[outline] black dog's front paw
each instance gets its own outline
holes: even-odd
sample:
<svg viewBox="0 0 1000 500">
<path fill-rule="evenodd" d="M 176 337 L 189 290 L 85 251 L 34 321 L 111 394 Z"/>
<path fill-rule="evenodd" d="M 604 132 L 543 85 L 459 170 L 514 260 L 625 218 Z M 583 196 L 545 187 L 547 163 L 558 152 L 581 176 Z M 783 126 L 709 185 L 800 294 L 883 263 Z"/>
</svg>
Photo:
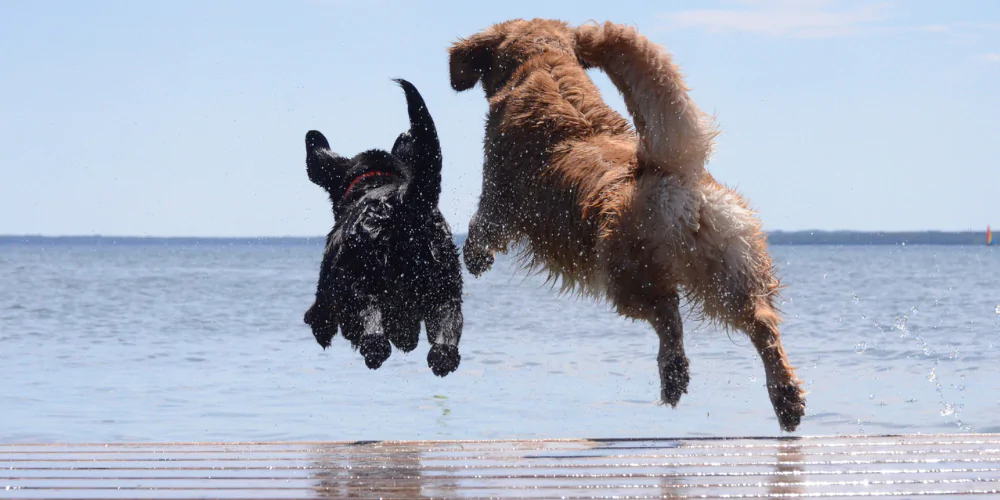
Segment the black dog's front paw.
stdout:
<svg viewBox="0 0 1000 500">
<path fill-rule="evenodd" d="M 332 314 L 326 313 L 322 313 L 323 309 L 315 304 L 304 314 L 303 321 L 310 326 L 313 334 L 317 342 L 324 350 L 331 345 L 331 341 L 338 331 L 338 325 L 336 319 Z"/>
<path fill-rule="evenodd" d="M 491 269 L 495 259 L 491 252 L 487 251 L 474 250 L 467 245 L 463 249 L 463 260 L 468 271 L 472 274 L 477 277 Z"/>
<path fill-rule="evenodd" d="M 365 359 L 365 363 L 368 368 L 373 370 L 377 369 L 390 357 L 391 351 L 391 346 L 387 337 L 383 335 L 366 335 L 361 338 L 360 347 L 360 352 Z"/>
<path fill-rule="evenodd" d="M 427 359 L 428 365 L 436 376 L 443 377 L 455 371 L 460 363 L 461 358 L 457 346 L 436 344 L 431 347 Z"/>
</svg>

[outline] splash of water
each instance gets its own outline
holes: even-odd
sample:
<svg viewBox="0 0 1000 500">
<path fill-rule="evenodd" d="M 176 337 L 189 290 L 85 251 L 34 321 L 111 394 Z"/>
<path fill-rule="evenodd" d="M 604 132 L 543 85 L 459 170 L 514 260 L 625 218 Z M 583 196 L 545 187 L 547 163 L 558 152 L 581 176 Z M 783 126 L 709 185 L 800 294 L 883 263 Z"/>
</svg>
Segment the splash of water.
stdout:
<svg viewBox="0 0 1000 500">
<path fill-rule="evenodd" d="M 903 316 L 897 318 L 894 322 L 894 328 L 901 331 L 900 338 L 906 338 L 910 336 L 910 334 L 907 325 L 908 317 L 905 313 Z"/>
</svg>

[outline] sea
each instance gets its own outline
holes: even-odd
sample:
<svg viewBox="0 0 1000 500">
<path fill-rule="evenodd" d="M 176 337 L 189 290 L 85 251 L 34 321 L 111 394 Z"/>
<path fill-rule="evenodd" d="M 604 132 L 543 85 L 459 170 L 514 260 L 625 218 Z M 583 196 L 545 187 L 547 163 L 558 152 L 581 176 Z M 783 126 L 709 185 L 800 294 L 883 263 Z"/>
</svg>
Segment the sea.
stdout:
<svg viewBox="0 0 1000 500">
<path fill-rule="evenodd" d="M 767 396 L 762 365 L 746 336 L 700 323 L 692 314 L 685 323 L 685 344 L 691 364 L 691 384 L 676 409 L 658 404 L 657 338 L 649 325 L 617 316 L 607 304 L 568 295 L 502 257 L 482 279 L 465 275 L 462 361 L 458 371 L 444 378 L 435 377 L 426 365 L 427 339 L 409 354 L 395 352 L 379 370 L 369 370 L 348 342 L 338 336 L 327 351 L 318 346 L 301 318 L 313 299 L 323 241 L 185 240 L 140 241 L 127 244 L 85 239 L 69 241 L 4 242 L 0 255 L 0 443 L 223 441 L 328 441 L 446 439 L 680 437 L 782 435 Z M 985 245 L 888 245 L 773 245 L 771 250 L 783 281 L 783 343 L 807 390 L 807 415 L 793 436 L 1000 432 L 1000 251 Z"/>
</svg>

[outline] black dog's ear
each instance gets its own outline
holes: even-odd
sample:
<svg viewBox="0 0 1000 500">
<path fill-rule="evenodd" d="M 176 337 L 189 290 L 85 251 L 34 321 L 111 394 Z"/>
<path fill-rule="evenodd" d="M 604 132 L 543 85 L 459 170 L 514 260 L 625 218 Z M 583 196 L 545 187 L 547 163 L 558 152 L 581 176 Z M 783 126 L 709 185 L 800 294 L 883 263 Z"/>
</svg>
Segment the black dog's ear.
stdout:
<svg viewBox="0 0 1000 500">
<path fill-rule="evenodd" d="M 307 152 L 311 153 L 318 149 L 325 149 L 329 150 L 329 142 L 321 132 L 314 130 L 309 130 L 305 136 Z"/>
<path fill-rule="evenodd" d="M 455 91 L 463 91 L 472 88 L 484 76 L 491 66 L 494 52 L 506 36 L 505 24 L 501 23 L 468 38 L 461 39 L 453 44 L 449 50 L 449 62 L 451 85 Z"/>
<path fill-rule="evenodd" d="M 312 129 L 306 135 L 305 141 L 307 153 L 306 157 L 307 173 L 309 178 L 313 183 L 325 188 L 331 188 L 341 180 L 349 161 L 329 150 L 329 143 L 323 134 Z"/>
<path fill-rule="evenodd" d="M 413 148 L 414 139 L 408 131 L 399 135 L 394 143 L 391 151 L 391 155 L 396 157 L 407 163 L 411 162 L 414 155 Z"/>
</svg>

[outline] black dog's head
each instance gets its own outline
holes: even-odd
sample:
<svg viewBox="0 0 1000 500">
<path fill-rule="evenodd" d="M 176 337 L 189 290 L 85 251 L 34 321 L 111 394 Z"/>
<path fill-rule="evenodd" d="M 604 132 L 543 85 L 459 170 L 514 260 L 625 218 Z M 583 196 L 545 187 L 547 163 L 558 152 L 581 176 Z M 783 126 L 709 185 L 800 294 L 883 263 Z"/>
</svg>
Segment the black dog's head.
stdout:
<svg viewBox="0 0 1000 500">
<path fill-rule="evenodd" d="M 461 275 L 457 252 L 449 228 L 437 206 L 441 187 L 441 152 L 435 126 L 422 98 L 414 86 L 404 80 L 396 80 L 406 93 L 411 128 L 399 136 L 390 152 L 372 149 L 348 159 L 332 152 L 326 139 L 319 131 L 309 131 L 306 136 L 308 178 L 327 192 L 333 206 L 335 224 L 327 239 L 315 302 L 304 317 L 319 344 L 326 348 L 339 328 L 352 345 L 360 350 L 370 368 L 378 368 L 389 356 L 392 344 L 404 351 L 415 349 L 419 339 L 420 322 L 424 320 L 432 347 L 428 361 L 435 373 L 442 376 L 456 369 L 459 359 L 457 348 L 462 326 L 461 303 Z"/>
<path fill-rule="evenodd" d="M 328 141 L 322 133 L 314 130 L 307 133 L 306 137 L 307 159 L 307 172 L 310 180 L 327 191 L 333 204 L 335 216 L 341 214 L 343 208 L 351 205 L 345 201 L 350 198 L 357 199 L 363 198 L 366 193 L 378 187 L 389 185 L 399 189 L 412 177 L 411 169 L 392 155 L 380 150 L 370 150 L 359 154 L 352 158 L 344 158 L 331 151 Z"/>
</svg>

